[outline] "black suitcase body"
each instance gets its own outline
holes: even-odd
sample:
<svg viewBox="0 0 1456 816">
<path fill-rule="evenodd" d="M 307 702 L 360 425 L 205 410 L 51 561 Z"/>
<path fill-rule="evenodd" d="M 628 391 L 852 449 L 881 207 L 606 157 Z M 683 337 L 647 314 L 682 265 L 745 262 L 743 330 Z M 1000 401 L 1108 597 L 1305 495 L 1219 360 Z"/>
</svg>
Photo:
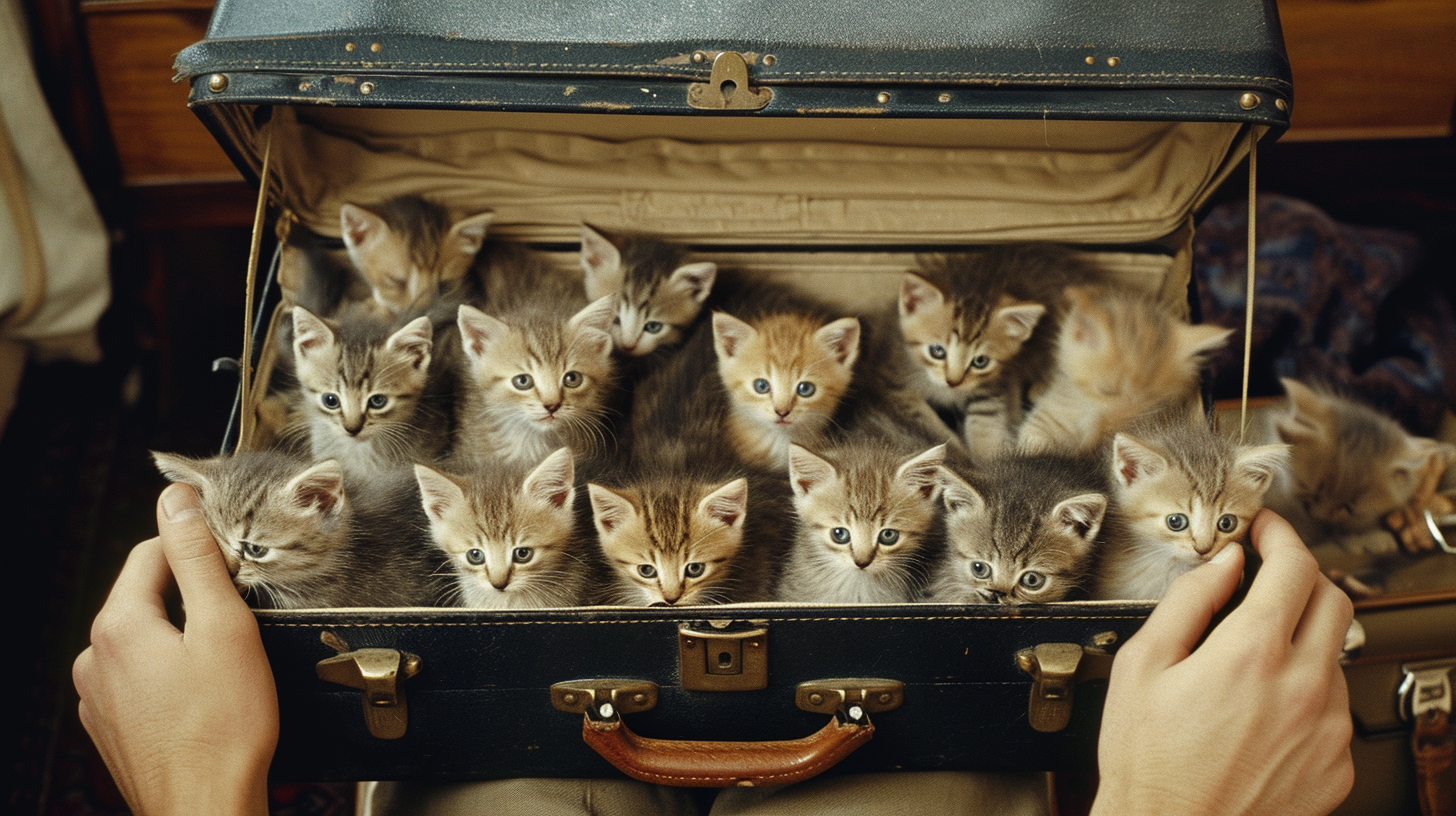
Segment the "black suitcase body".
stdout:
<svg viewBox="0 0 1456 816">
<path fill-rule="evenodd" d="M 764 254 L 780 263 L 868 257 L 856 280 L 898 268 L 917 251 L 1026 239 L 1062 241 L 1113 257 L 1173 302 L 1186 298 L 1192 216 L 1259 138 L 1274 138 L 1289 124 L 1290 77 L 1273 0 L 1094 4 L 967 0 L 901 5 L 863 0 L 741 4 L 730 10 L 650 0 L 383 3 L 369 0 L 220 1 L 206 39 L 178 56 L 178 77 L 191 83 L 191 105 L 273 206 L 321 233 L 338 235 L 338 203 L 422 191 L 456 206 L 496 210 L 492 233 L 572 252 L 578 222 L 655 232 L 711 250 Z M 481 778 L 617 775 L 582 737 L 616 720 L 646 738 L 736 742 L 791 741 L 834 730 L 840 771 L 1085 768 L 1092 765 L 1105 675 L 1115 651 L 1148 616 L 1150 604 L 1080 603 L 1025 607 L 961 606 L 598 608 L 512 613 L 466 610 L 311 610 L 257 614 L 278 684 L 283 723 L 274 771 L 276 779 Z M 268 368 L 267 318 L 278 294 L 262 274 L 255 363 Z M 786 777 L 762 770 L 714 783 L 770 783 Z M 243 446 L 260 387 L 244 397 Z M 714 748 L 736 756 L 773 753 L 738 744 Z M 799 768 L 831 761 L 814 752 L 791 760 Z"/>
</svg>

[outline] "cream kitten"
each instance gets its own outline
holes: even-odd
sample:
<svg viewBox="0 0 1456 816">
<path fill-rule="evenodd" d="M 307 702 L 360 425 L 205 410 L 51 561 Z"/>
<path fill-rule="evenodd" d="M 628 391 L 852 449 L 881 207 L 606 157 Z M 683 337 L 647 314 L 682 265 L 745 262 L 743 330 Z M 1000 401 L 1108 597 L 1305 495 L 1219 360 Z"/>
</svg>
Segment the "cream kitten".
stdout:
<svg viewBox="0 0 1456 816">
<path fill-rule="evenodd" d="M 770 314 L 751 323 L 722 312 L 715 312 L 712 321 L 719 373 L 728 399 L 728 440 L 744 461 L 781 471 L 788 467 L 789 444 L 815 445 L 822 439 L 844 394 L 849 388 L 859 350 L 861 327 L 856 317 L 844 317 L 825 324 L 812 317 L 795 313 Z"/>
<path fill-rule="evenodd" d="M 942 470 L 942 500 L 946 513 L 946 555 L 932 580 L 928 599 L 935 602 L 1016 604 L 1060 601 L 1083 594 L 1089 585 L 1099 541 L 1115 537 L 1115 520 L 1108 515 L 1108 487 L 1095 459 L 1047 454 L 1031 455 L 1014 454 L 994 459 L 969 480 L 948 467 Z"/>
<path fill-rule="evenodd" d="M 485 212 L 452 222 L 445 208 L 417 196 L 400 196 L 368 207 L 347 203 L 341 206 L 340 217 L 342 235 L 351 262 L 370 285 L 373 301 L 385 315 L 392 318 L 425 312 L 441 292 L 462 283 L 482 246 L 493 213 Z"/>
<path fill-rule="evenodd" d="M 1398 540 L 1384 528 L 1384 516 L 1408 503 L 1418 486 L 1421 474 L 1434 461 L 1448 468 L 1456 463 L 1456 446 L 1409 434 L 1396 421 L 1370 407 L 1324 390 L 1317 390 L 1292 379 L 1282 379 L 1288 399 L 1286 411 L 1271 415 L 1272 427 L 1265 430 L 1264 439 L 1276 438 L 1290 446 L 1291 459 L 1288 477 L 1277 481 L 1269 496 L 1269 505 L 1292 522 L 1310 546 L 1332 541 L 1353 552 L 1389 553 L 1398 550 Z"/>
<path fill-rule="evenodd" d="M 461 605 L 472 608 L 523 609 L 568 606 L 582 603 L 592 574 L 591 542 L 578 528 L 575 507 L 574 460 L 569 448 L 557 449 L 523 477 L 521 468 L 491 468 L 454 476 L 417 464 L 414 470 L 435 545 L 447 555 L 454 570 Z"/>
<path fill-rule="evenodd" d="M 604 557 L 615 575 L 612 584 L 603 594 L 604 602 L 631 605 L 695 605 L 768 600 L 777 573 L 778 557 L 791 525 L 786 491 L 778 479 L 755 475 L 722 481 L 688 470 L 645 468 L 627 486 L 614 487 L 588 483 L 593 518 Z"/>
<path fill-rule="evenodd" d="M 160 471 L 171 480 L 191 485 L 200 495 L 203 517 L 218 542 L 236 587 L 257 606 L 284 609 L 335 607 L 439 606 L 447 584 L 437 575 L 444 567 L 443 559 L 425 542 L 424 521 L 410 481 L 396 478 L 400 471 L 348 483 L 339 462 L 328 460 L 315 464 L 270 450 L 201 460 L 163 453 L 152 454 Z"/>
<path fill-rule="evenodd" d="M 1207 356 L 1223 346 L 1232 330 L 1214 326 L 1191 325 L 1173 316 L 1153 300 L 1129 293 L 1083 287 L 1068 287 L 1066 294 L 1071 305 L 1059 332 L 1054 369 L 1050 382 L 1019 430 L 1018 447 L 1030 451 L 1048 450 L 1089 451 L 1098 449 L 1111 435 L 1140 417 L 1172 405 L 1182 405 L 1198 399 L 1200 369 Z"/>
<path fill-rule="evenodd" d="M 592 300 L 614 295 L 616 308 L 610 332 L 616 348 L 630 356 L 640 356 L 683 342 L 688 329 L 696 322 L 717 278 L 717 265 L 710 262 L 684 263 L 686 250 L 682 247 L 646 237 L 620 236 L 609 238 L 583 223 L 580 255 L 587 297 Z"/>
<path fill-rule="evenodd" d="M 1236 546 L 1246 537 L 1251 521 L 1264 504 L 1264 497 L 1272 482 L 1288 467 L 1289 453 L 1287 445 L 1240 446 L 1215 432 L 1200 413 L 1191 419 L 1183 412 L 1170 412 L 1114 435 L 1110 468 L 1115 499 L 1125 535 L 1105 547 L 1099 564 L 1094 599 L 1151 600 L 1161 598 L 1176 577 L 1215 557 L 1225 546 Z"/>
<path fill-rule="evenodd" d="M 440 455 L 448 443 L 447 410 L 438 403 L 444 398 L 431 387 L 432 327 L 427 317 L 420 317 L 397 329 L 372 317 L 347 313 L 337 322 L 320 318 L 298 305 L 292 311 L 294 366 L 298 385 L 296 415 L 303 421 L 292 432 L 306 431 L 313 459 L 336 458 L 347 473 L 365 475 L 396 465 Z"/>
<path fill-rule="evenodd" d="M 909 457 L 885 445 L 862 443 L 824 450 L 819 455 L 795 444 L 790 449 L 790 479 L 797 519 L 797 535 L 775 594 L 778 601 L 863 604 L 912 602 L 923 591 L 931 556 L 937 555 L 940 542 L 939 475 L 946 451 L 943 444 Z"/>
</svg>

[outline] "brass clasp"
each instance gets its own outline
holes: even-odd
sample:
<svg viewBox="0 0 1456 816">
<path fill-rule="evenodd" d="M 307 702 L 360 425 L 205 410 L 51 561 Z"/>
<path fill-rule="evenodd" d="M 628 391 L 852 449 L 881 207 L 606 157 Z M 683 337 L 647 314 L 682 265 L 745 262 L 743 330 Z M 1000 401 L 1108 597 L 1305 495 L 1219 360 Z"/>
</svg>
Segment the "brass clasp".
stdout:
<svg viewBox="0 0 1456 816">
<path fill-rule="evenodd" d="M 709 110 L 756 110 L 765 107 L 774 96 L 771 88 L 750 86 L 747 65 L 742 55 L 732 51 L 724 51 L 715 56 L 708 82 L 691 84 L 688 88 L 688 103 L 691 108 Z"/>
<path fill-rule="evenodd" d="M 802 710 L 817 713 L 832 714 L 840 710 L 851 711 L 856 705 L 868 713 L 878 713 L 898 708 L 904 701 L 904 684 L 900 681 L 876 678 L 837 678 L 803 682 L 796 687 L 795 698 L 796 706 Z M 850 718 L 858 721 L 862 716 L 851 713 Z"/>
<path fill-rule="evenodd" d="M 550 688 L 551 703 L 556 709 L 571 713 L 585 714 L 600 719 L 611 719 L 616 716 L 649 710 L 657 704 L 659 685 L 650 681 L 626 679 L 589 679 L 552 684 Z"/>
<path fill-rule="evenodd" d="M 1019 667 L 1033 677 L 1028 707 L 1029 723 L 1035 731 L 1048 733 L 1065 729 L 1070 720 L 1076 684 L 1087 680 L 1108 678 L 1113 657 L 1105 648 L 1115 642 L 1115 633 L 1105 633 L 1094 637 L 1094 645 L 1086 646 L 1070 643 L 1047 643 L 1020 650 L 1016 656 Z"/>
<path fill-rule="evenodd" d="M 1456 668 L 1456 660 L 1445 659 L 1408 663 L 1401 666 L 1404 677 L 1398 691 L 1398 706 L 1402 719 L 1410 721 L 1420 718 L 1426 712 L 1436 710 L 1451 714 L 1453 710 L 1451 671 Z"/>
<path fill-rule="evenodd" d="M 767 627 L 715 630 L 695 628 L 691 623 L 679 626 L 679 673 L 681 686 L 686 690 L 707 691 L 742 691 L 765 689 L 768 684 L 767 659 Z"/>
<path fill-rule="evenodd" d="M 402 683 L 420 672 L 423 663 L 419 656 L 393 649 L 366 648 L 342 653 L 317 663 L 317 674 L 322 680 L 362 690 L 364 717 L 369 731 L 374 737 L 382 739 L 398 739 L 404 735 L 408 721 L 408 707 Z M 334 636 L 323 640 L 336 648 L 343 642 Z"/>
</svg>

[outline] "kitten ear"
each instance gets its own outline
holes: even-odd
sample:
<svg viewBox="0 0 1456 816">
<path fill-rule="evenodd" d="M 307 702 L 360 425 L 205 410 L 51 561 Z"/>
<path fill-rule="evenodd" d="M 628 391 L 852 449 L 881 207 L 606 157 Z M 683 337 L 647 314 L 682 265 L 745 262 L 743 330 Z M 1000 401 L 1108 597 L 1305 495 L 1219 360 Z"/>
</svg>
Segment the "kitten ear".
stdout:
<svg viewBox="0 0 1456 816">
<path fill-rule="evenodd" d="M 383 218 L 357 205 L 346 203 L 341 206 L 340 214 L 341 232 L 350 259 L 356 268 L 362 271 L 370 266 L 370 258 L 380 251 L 384 244 L 393 237 L 393 232 Z"/>
<path fill-rule="evenodd" d="M 335 343 L 335 335 L 332 329 L 322 320 L 302 306 L 295 306 L 292 311 L 293 325 L 293 345 L 295 356 L 300 359 L 331 350 Z"/>
<path fill-rule="evenodd" d="M 944 443 L 929 449 L 905 461 L 896 471 L 895 479 L 908 484 L 914 488 L 926 499 L 933 499 L 935 493 L 941 486 L 941 473 L 947 447 Z"/>
<path fill-rule="evenodd" d="M 1053 522 L 1063 527 L 1066 531 L 1089 545 L 1093 542 L 1100 528 L 1107 506 L 1107 497 L 1096 492 L 1072 497 L 1061 502 L 1052 509 L 1051 516 Z"/>
<path fill-rule="evenodd" d="M 789 452 L 789 473 L 792 490 L 797 498 L 803 498 L 817 486 L 836 477 L 837 472 L 831 463 L 797 444 L 791 444 Z"/>
<path fill-rule="evenodd" d="M 907 271 L 903 276 L 899 302 L 899 313 L 902 318 L 909 317 L 920 311 L 940 309 L 944 304 L 944 296 L 940 289 L 918 275 Z"/>
<path fill-rule="evenodd" d="M 861 327 L 857 317 L 846 317 L 834 321 L 816 331 L 814 337 L 835 359 L 842 367 L 852 367 L 858 355 Z"/>
<path fill-rule="evenodd" d="M 1276 431 L 1283 441 L 1292 443 L 1317 440 L 1323 435 L 1322 426 L 1328 414 L 1328 404 L 1325 398 L 1317 392 L 1296 380 L 1289 378 L 1280 378 L 1288 399 L 1288 412 L 1276 421 Z"/>
<path fill-rule="evenodd" d="M 203 494 L 213 486 L 206 472 L 211 469 L 208 460 L 199 460 L 174 454 L 152 451 L 152 457 L 158 469 L 164 477 L 173 482 L 187 484 Z"/>
<path fill-rule="evenodd" d="M 471 358 L 478 359 L 485 357 L 491 346 L 509 333 L 509 328 L 507 324 L 467 304 L 460 304 L 457 314 L 457 322 L 460 332 L 464 349 Z"/>
<path fill-rule="evenodd" d="M 1177 330 L 1180 348 L 1184 358 L 1197 360 L 1213 354 L 1225 346 L 1229 337 L 1234 333 L 1233 329 L 1212 325 L 1179 323 Z"/>
<path fill-rule="evenodd" d="M 494 218 L 494 212 L 487 211 L 460 219 L 452 225 L 447 235 L 445 245 L 472 259 L 477 255 L 484 243 L 488 227 Z"/>
<path fill-rule="evenodd" d="M 985 501 L 981 494 L 961 477 L 945 468 L 940 468 L 939 481 L 941 488 L 941 500 L 948 514 L 957 514 L 978 512 L 985 508 Z"/>
<path fill-rule="evenodd" d="M 574 502 L 574 460 L 572 452 L 568 447 L 561 447 L 546 457 L 526 478 L 523 483 L 523 492 L 529 497 L 546 501 L 556 508 L 569 512 Z"/>
<path fill-rule="evenodd" d="M 637 515 L 637 510 L 633 502 L 627 497 L 617 492 L 590 482 L 587 486 L 595 525 L 601 537 L 605 538 Z"/>
<path fill-rule="evenodd" d="M 715 349 L 720 360 L 734 357 L 745 343 L 750 341 L 757 335 L 757 331 L 749 324 L 724 312 L 714 312 L 712 318 Z"/>
<path fill-rule="evenodd" d="M 1288 445 L 1276 444 L 1247 448 L 1238 452 L 1235 458 L 1233 470 L 1234 476 L 1262 496 L 1273 482 L 1276 475 L 1287 470 L 1290 463 L 1290 450 Z"/>
<path fill-rule="evenodd" d="M 699 262 L 678 267 L 667 280 L 667 287 L 684 293 L 695 303 L 701 305 L 710 294 L 716 278 L 717 264 L 710 262 Z"/>
<path fill-rule="evenodd" d="M 570 318 L 567 325 L 574 331 L 585 329 L 592 329 L 604 333 L 609 332 L 613 319 L 616 315 L 617 301 L 615 294 L 610 294 L 597 298 Z"/>
<path fill-rule="evenodd" d="M 297 509 L 314 512 L 323 515 L 331 515 L 341 509 L 345 501 L 343 474 L 338 460 L 329 459 L 310 467 L 292 479 L 285 488 L 285 493 L 291 497 Z"/>
<path fill-rule="evenodd" d="M 421 494 L 422 506 L 428 518 L 434 523 L 443 523 L 446 514 L 452 506 L 457 506 L 466 503 L 466 496 L 459 484 L 446 475 L 421 464 L 415 464 L 414 470 Z"/>
<path fill-rule="evenodd" d="M 1068 300 L 1072 305 L 1064 321 L 1060 336 L 1060 342 L 1073 344 L 1095 351 L 1100 350 L 1106 341 L 1106 333 L 1101 323 L 1089 312 L 1092 308 L 1091 295 L 1080 287 L 1068 288 Z"/>
<path fill-rule="evenodd" d="M 583 269 L 585 286 L 588 298 L 594 300 L 621 292 L 624 281 L 620 249 L 606 237 L 583 222 L 581 230 L 580 262 Z"/>
<path fill-rule="evenodd" d="M 1033 333 L 1041 318 L 1046 313 L 1046 307 L 1039 303 L 1020 303 L 1012 305 L 1003 306 L 993 311 L 992 324 L 998 328 L 1004 338 L 1017 344 L 1024 343 Z"/>
<path fill-rule="evenodd" d="M 1168 469 L 1169 463 L 1165 457 L 1143 443 L 1124 433 L 1117 433 L 1113 441 L 1113 473 L 1123 487 L 1131 487 L 1135 481 L 1155 478 L 1162 475 Z"/>
<path fill-rule="evenodd" d="M 426 370 L 431 360 L 433 326 L 428 317 L 422 316 L 412 321 L 396 332 L 386 341 L 385 350 L 390 353 L 398 354 L 409 360 L 413 369 Z"/>
<path fill-rule="evenodd" d="M 738 478 L 727 483 L 706 496 L 699 502 L 696 512 L 709 518 L 729 528 L 736 528 L 741 526 L 746 515 L 748 486 L 746 478 Z"/>
</svg>

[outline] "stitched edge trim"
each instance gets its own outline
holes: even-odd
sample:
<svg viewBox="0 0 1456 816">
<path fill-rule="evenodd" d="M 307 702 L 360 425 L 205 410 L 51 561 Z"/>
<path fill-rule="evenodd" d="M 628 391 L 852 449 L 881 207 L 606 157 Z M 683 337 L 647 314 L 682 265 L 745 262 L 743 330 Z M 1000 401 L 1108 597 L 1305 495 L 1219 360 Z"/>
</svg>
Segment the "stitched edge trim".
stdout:
<svg viewBox="0 0 1456 816">
<path fill-rule="evenodd" d="M 624 625 L 639 624 L 662 625 L 681 624 L 685 619 L 655 620 L 474 621 L 450 622 L 363 622 L 359 623 L 322 621 L 315 623 L 276 622 L 261 618 L 256 618 L 260 626 L 280 628 L 412 628 L 439 627 L 476 627 L 530 625 Z M 1044 620 L 1077 621 L 1131 620 L 1146 620 L 1146 616 L 1132 615 L 1101 616 L 1043 616 L 1029 617 L 991 616 L 983 617 L 961 616 L 923 617 L 826 617 L 804 618 L 772 618 L 754 617 L 751 619 L 782 623 L 929 621 L 988 621 L 1001 620 L 1023 622 Z"/>
</svg>

